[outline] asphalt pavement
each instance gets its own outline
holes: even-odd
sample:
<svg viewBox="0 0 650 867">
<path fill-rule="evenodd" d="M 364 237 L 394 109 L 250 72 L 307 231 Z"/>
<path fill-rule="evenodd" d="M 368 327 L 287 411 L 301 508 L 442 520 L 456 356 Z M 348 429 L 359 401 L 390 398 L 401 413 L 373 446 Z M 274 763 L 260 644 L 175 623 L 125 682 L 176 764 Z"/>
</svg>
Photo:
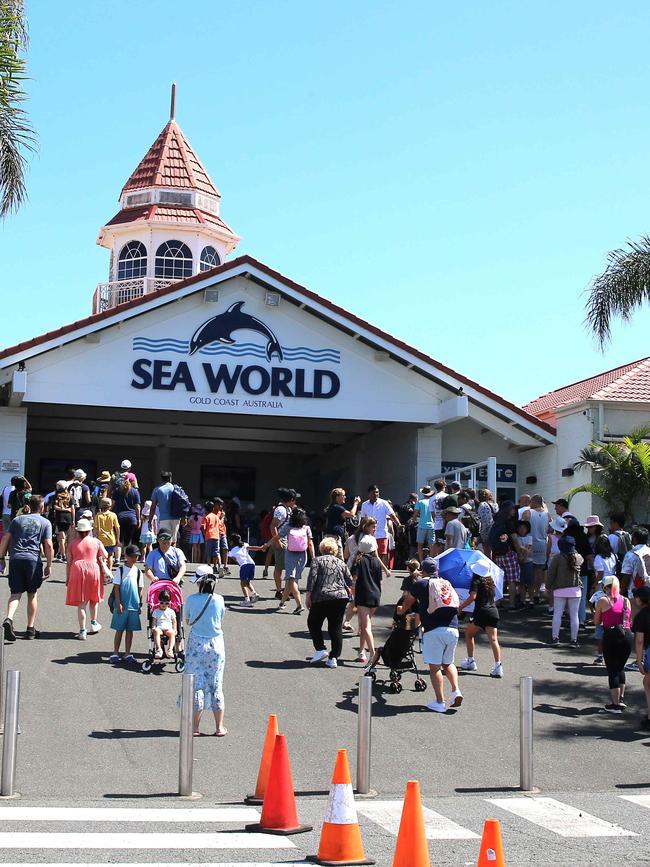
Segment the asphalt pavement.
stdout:
<svg viewBox="0 0 650 867">
<path fill-rule="evenodd" d="M 548 647 L 550 620 L 542 609 L 503 614 L 501 634 L 505 678 L 490 679 L 491 655 L 484 640 L 477 645 L 478 672 L 462 675 L 463 706 L 442 716 L 425 709 L 433 691 L 415 692 L 413 675 L 402 676 L 403 691 L 397 696 L 378 685 L 374 690 L 371 782 L 380 803 L 400 801 L 407 779 L 419 779 L 426 807 L 480 836 L 482 821 L 491 814 L 502 819 L 505 840 L 512 850 L 508 863 L 603 864 L 625 859 L 631 864 L 648 863 L 648 807 L 621 799 L 650 792 L 648 765 L 650 735 L 636 727 L 644 706 L 640 674 L 630 674 L 626 715 L 614 718 L 602 710 L 608 696 L 605 670 L 592 664 L 596 646 L 589 636 L 578 650 Z M 39 640 L 5 645 L 6 667 L 21 670 L 22 684 L 17 786 L 23 805 L 188 806 L 174 797 L 177 785 L 180 676 L 169 666 L 156 675 L 106 662 L 113 645 L 108 608 L 101 607 L 102 632 L 81 642 L 75 638 L 76 612 L 64 605 L 63 567 L 58 565 L 40 593 Z M 353 662 L 358 639 L 346 636 L 342 661 L 337 670 L 308 665 L 312 651 L 304 614 L 277 613 L 275 599 L 262 598 L 251 611 L 239 607 L 238 582 L 234 576 L 219 585 L 230 609 L 225 617 L 227 738 L 195 738 L 194 789 L 204 795 L 197 805 L 238 804 L 254 786 L 267 716 L 276 713 L 287 740 L 301 817 L 320 826 L 337 748 L 347 747 L 354 771 L 357 714 L 356 691 L 362 666 Z M 545 796 L 622 827 L 626 834 L 566 837 L 490 801 L 519 797 L 519 676 L 534 676 L 535 784 Z M 122 862 L 253 861 L 250 851 L 178 849 L 153 853 L 137 850 L 111 851 L 110 859 Z M 474 863 L 479 840 L 473 838 L 432 840 L 432 863 Z M 376 816 L 361 816 L 367 848 L 380 864 L 389 864 L 395 837 Z M 395 575 L 384 582 L 384 601 L 375 631 L 378 645 L 387 634 L 393 604 L 399 596 L 400 576 Z M 307 836 L 293 839 L 299 850 L 257 851 L 255 863 L 300 860 L 318 844 Z M 0 836 L 0 861 L 45 861 L 53 854 L 3 848 Z M 104 861 L 101 850 L 57 850 L 56 861 Z M 272 582 L 256 579 L 261 596 L 272 597 Z M 136 656 L 145 654 L 145 631 L 133 642 Z M 15 619 L 18 633 L 24 628 L 24 608 Z M 211 718 L 202 722 L 206 734 L 214 729 Z M 92 821 L 72 830 L 89 830 Z"/>
</svg>

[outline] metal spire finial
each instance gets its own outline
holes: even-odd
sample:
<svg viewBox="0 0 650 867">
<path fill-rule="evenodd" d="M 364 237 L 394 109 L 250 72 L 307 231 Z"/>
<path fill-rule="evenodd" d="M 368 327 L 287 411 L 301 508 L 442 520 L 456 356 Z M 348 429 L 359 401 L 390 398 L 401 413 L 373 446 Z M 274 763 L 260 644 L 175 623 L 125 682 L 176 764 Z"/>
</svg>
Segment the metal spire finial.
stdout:
<svg viewBox="0 0 650 867">
<path fill-rule="evenodd" d="M 170 117 L 170 121 L 175 121 L 176 99 L 176 83 L 172 83 L 171 92 Z"/>
</svg>

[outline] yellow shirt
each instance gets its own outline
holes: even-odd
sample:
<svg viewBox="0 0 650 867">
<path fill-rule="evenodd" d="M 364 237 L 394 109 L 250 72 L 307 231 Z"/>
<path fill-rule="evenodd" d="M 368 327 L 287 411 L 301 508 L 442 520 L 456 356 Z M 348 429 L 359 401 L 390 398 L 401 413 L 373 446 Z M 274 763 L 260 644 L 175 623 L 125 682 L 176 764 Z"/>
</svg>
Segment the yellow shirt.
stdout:
<svg viewBox="0 0 650 867">
<path fill-rule="evenodd" d="M 95 515 L 94 524 L 96 535 L 100 542 L 105 546 L 116 546 L 119 529 L 119 524 L 117 516 L 114 512 L 108 510 L 105 512 L 99 512 Z"/>
</svg>

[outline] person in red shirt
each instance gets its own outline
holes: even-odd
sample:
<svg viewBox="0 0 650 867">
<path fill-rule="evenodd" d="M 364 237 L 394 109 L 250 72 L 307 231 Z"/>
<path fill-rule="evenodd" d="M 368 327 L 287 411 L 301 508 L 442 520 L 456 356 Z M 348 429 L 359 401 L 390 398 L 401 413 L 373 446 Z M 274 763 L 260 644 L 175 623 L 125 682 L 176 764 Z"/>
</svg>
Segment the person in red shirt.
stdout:
<svg viewBox="0 0 650 867">
<path fill-rule="evenodd" d="M 214 567 L 223 566 L 227 575 L 231 573 L 227 567 L 228 559 L 228 545 L 226 531 L 226 525 L 223 500 L 217 498 L 212 505 L 212 511 L 205 515 L 202 522 L 202 527 L 205 540 L 205 552 L 206 562 Z"/>
</svg>

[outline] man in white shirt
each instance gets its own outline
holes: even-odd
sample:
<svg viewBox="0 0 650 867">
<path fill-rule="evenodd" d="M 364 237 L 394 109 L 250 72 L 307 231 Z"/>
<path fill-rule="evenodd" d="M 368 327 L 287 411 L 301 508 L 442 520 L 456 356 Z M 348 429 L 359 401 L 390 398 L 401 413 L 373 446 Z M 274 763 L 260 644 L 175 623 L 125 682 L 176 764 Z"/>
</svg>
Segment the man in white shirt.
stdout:
<svg viewBox="0 0 650 867">
<path fill-rule="evenodd" d="M 621 568 L 621 592 L 631 598 L 634 589 L 650 583 L 650 549 L 648 545 L 649 531 L 642 527 L 637 527 L 632 533 L 631 537 L 633 548 L 625 554 Z"/>
<path fill-rule="evenodd" d="M 434 527 L 435 537 L 438 541 L 444 539 L 444 528 L 445 524 L 443 516 L 443 511 L 442 504 L 446 497 L 446 483 L 444 479 L 436 479 L 434 483 L 435 494 L 433 499 Z"/>
<path fill-rule="evenodd" d="M 388 540 L 387 521 L 391 521 L 396 527 L 402 527 L 401 523 L 389 503 L 379 497 L 379 489 L 377 485 L 371 485 L 368 489 L 368 499 L 362 504 L 361 511 L 361 517 L 371 517 L 375 519 L 377 523 L 377 527 L 375 535 L 377 542 L 378 553 L 383 562 L 388 566 Z"/>
<path fill-rule="evenodd" d="M 11 522 L 11 507 L 9 503 L 9 498 L 11 493 L 15 488 L 16 477 L 12 477 L 10 483 L 3 488 L 1 496 L 2 502 L 2 513 L 3 531 L 6 533 Z"/>
</svg>

